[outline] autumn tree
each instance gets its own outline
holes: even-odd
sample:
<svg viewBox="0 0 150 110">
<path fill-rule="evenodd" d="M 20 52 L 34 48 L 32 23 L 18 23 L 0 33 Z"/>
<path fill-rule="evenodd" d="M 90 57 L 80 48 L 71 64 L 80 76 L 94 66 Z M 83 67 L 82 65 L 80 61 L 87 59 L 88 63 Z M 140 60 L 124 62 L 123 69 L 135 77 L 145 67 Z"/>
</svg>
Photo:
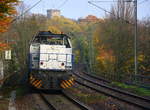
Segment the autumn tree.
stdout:
<svg viewBox="0 0 150 110">
<path fill-rule="evenodd" d="M 8 28 L 9 25 L 13 18 L 13 15 L 16 14 L 15 6 L 17 5 L 18 1 L 19 0 L 0 0 L 0 32 L 5 32 Z"/>
<path fill-rule="evenodd" d="M 138 60 L 138 69 L 140 74 L 144 75 L 149 76 L 150 68 L 149 61 L 150 63 L 150 48 L 149 50 L 150 46 L 150 36 L 149 38 L 150 32 L 150 19 L 149 17 L 139 23 L 138 30 L 139 30 L 138 33 L 139 33 L 138 38 L 138 57 L 139 55 Z"/>
<path fill-rule="evenodd" d="M 76 32 L 74 33 L 80 32 L 81 29 L 80 28 L 75 21 L 72 20 L 64 17 L 53 17 L 52 19 L 48 19 L 47 22 L 47 28 L 55 28 L 56 30 L 56 28 L 60 31 L 66 33 L 67 34 L 72 33 Z"/>
<path fill-rule="evenodd" d="M 8 30 L 9 25 L 11 22 L 13 18 L 13 15 L 16 14 L 15 6 L 17 5 L 18 1 L 19 0 L 0 0 L 0 33 L 5 32 Z M 0 53 L 5 50 L 8 49 L 10 49 L 10 46 L 8 44 L 1 41 L 0 44 Z M 2 35 L 1 36 L 2 38 Z"/>
<path fill-rule="evenodd" d="M 16 45 L 14 46 L 14 50 L 15 52 L 20 65 L 21 65 L 20 68 L 25 69 L 27 68 L 27 61 L 26 63 L 28 56 L 29 48 L 29 44 L 32 38 L 37 32 L 41 30 L 45 30 L 45 26 L 46 22 L 45 24 L 46 19 L 45 16 L 41 15 L 30 15 L 32 16 L 27 16 L 24 18 L 20 20 L 14 24 L 13 23 L 12 29 L 12 33 L 15 33 L 14 38 L 15 36 L 16 41 Z M 11 35 L 11 31 L 10 33 Z"/>
<path fill-rule="evenodd" d="M 125 21 L 130 21 L 131 23 L 133 16 L 133 7 L 132 3 L 125 2 L 121 0 L 118 0 L 117 5 L 112 7 L 111 12 L 111 14 L 103 21 L 105 22 L 101 22 L 94 38 L 96 49 L 98 50 L 97 55 L 97 64 L 98 64 L 102 67 L 98 70 L 106 73 L 104 74 L 107 75 L 109 77 L 113 78 L 112 75 L 113 77 L 118 79 L 121 80 L 121 77 L 127 76 L 127 74 L 133 73 L 134 56 L 133 35 L 133 25 Z"/>
</svg>

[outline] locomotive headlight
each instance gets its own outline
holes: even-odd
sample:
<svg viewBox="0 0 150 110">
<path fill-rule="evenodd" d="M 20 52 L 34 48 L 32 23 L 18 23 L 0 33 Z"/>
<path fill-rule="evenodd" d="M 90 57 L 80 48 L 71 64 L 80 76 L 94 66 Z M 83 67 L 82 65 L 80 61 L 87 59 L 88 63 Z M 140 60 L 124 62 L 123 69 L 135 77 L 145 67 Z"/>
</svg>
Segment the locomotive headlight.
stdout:
<svg viewBox="0 0 150 110">
<path fill-rule="evenodd" d="M 64 66 L 64 63 L 61 63 L 61 66 Z"/>
<path fill-rule="evenodd" d="M 40 62 L 41 65 L 43 65 L 43 62 Z"/>
</svg>

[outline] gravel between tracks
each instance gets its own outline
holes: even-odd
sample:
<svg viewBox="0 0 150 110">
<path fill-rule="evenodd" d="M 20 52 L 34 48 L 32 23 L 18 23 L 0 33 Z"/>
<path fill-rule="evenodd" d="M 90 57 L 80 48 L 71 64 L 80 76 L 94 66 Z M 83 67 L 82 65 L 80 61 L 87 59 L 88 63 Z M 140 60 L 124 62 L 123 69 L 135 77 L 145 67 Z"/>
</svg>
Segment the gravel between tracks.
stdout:
<svg viewBox="0 0 150 110">
<path fill-rule="evenodd" d="M 78 106 L 72 103 L 72 102 L 62 95 L 58 94 L 44 94 L 44 96 L 47 100 L 50 104 L 51 102 L 51 106 L 52 105 L 58 110 L 81 110 Z"/>
</svg>

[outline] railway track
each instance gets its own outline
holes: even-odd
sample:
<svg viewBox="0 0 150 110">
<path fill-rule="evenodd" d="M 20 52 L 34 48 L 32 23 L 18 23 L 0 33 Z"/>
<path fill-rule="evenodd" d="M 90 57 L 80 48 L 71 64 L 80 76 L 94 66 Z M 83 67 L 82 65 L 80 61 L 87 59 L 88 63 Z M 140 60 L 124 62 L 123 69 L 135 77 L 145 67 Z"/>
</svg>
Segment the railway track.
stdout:
<svg viewBox="0 0 150 110">
<path fill-rule="evenodd" d="M 90 73 L 83 72 L 84 74 L 93 78 L 97 80 L 101 81 L 105 83 L 110 83 L 113 82 L 109 80 L 99 76 L 92 74 L 88 74 Z M 123 83 L 128 84 L 126 85 L 130 85 L 137 86 L 143 88 L 150 89 L 150 88 L 147 84 L 147 86 L 139 84 L 136 84 L 132 82 L 128 82 L 124 81 Z"/>
<path fill-rule="evenodd" d="M 84 72 L 83 73 L 83 74 L 95 79 L 101 81 L 105 83 L 110 83 L 112 82 L 99 76 L 95 75 L 92 74 L 92 75 L 88 73 Z"/>
<path fill-rule="evenodd" d="M 78 73 L 75 73 L 74 71 L 74 75 L 75 75 L 79 78 L 75 80 L 78 84 L 82 85 L 89 88 L 101 93 L 106 94 L 104 95 L 110 96 L 117 99 L 128 103 L 136 106 L 141 108 L 145 110 L 150 110 L 150 99 L 145 98 L 134 94 L 126 91 L 121 90 L 116 88 L 112 88 L 112 87 L 105 84 L 97 80 L 96 79 L 85 74 L 82 74 L 82 75 Z"/>
<path fill-rule="evenodd" d="M 40 95 L 43 100 L 48 106 L 50 109 L 51 110 L 92 110 L 92 109 L 82 103 L 74 98 L 74 97 L 71 96 L 70 93 L 69 93 L 66 91 L 62 91 L 62 94 L 42 94 L 44 93 L 40 94 Z"/>
</svg>

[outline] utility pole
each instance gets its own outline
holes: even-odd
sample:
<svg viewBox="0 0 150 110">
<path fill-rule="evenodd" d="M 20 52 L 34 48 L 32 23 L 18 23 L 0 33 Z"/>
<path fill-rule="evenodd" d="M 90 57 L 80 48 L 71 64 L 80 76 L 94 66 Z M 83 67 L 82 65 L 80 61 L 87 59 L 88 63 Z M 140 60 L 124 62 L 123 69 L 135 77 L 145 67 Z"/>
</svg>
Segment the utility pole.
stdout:
<svg viewBox="0 0 150 110">
<path fill-rule="evenodd" d="M 89 35 L 89 64 L 90 70 L 89 68 L 91 74 L 92 71 L 92 37 L 91 36 L 93 35 Z"/>
<path fill-rule="evenodd" d="M 138 73 L 138 63 L 137 52 L 137 48 L 138 44 L 137 40 L 138 36 L 137 38 L 138 34 L 137 36 L 137 0 L 134 0 L 134 16 L 135 22 L 134 23 L 135 27 L 135 31 L 134 42 L 134 64 L 135 68 L 134 66 L 135 71 L 135 75 L 139 74 Z"/>
</svg>

